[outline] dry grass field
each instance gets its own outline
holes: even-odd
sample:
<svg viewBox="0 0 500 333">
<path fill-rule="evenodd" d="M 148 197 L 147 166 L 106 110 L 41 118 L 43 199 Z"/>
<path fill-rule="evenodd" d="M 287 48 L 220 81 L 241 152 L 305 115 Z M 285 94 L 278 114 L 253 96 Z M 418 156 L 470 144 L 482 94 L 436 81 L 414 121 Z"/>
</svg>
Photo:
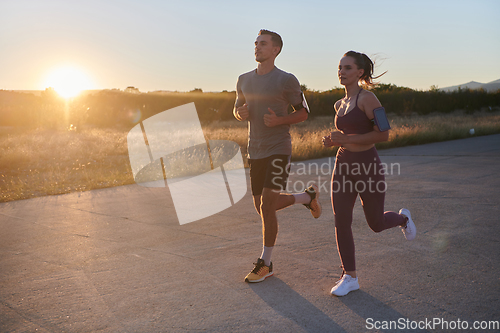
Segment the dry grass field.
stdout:
<svg viewBox="0 0 500 333">
<path fill-rule="evenodd" d="M 126 138 L 127 132 L 114 129 L 106 129 L 90 128 L 79 131 L 31 130 L 27 131 L 19 128 L 0 128 L 0 202 L 79 191 L 83 191 L 134 183 L 129 162 Z M 389 141 L 376 146 L 380 149 L 405 146 L 470 137 L 469 129 L 474 128 L 475 135 L 486 135 L 500 133 L 500 110 L 492 112 L 477 112 L 471 115 L 460 112 L 422 116 L 417 115 L 408 117 L 390 116 L 392 128 Z M 318 117 L 293 126 L 291 132 L 293 140 L 293 157 L 295 161 L 335 155 L 335 150 L 322 148 L 321 139 L 330 132 L 333 126 L 332 117 Z M 246 137 L 246 124 L 235 121 L 213 123 L 204 127 L 205 137 L 210 140 L 229 140 L 237 142 L 245 153 Z"/>
</svg>

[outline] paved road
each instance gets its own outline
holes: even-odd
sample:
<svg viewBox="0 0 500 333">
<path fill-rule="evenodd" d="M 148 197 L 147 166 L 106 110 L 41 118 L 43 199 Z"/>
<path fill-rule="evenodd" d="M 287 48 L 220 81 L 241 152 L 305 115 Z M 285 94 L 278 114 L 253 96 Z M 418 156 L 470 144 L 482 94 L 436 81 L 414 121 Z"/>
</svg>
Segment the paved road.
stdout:
<svg viewBox="0 0 500 333">
<path fill-rule="evenodd" d="M 321 195 L 324 214 L 316 221 L 301 204 L 279 212 L 280 228 L 278 242 L 273 254 L 276 275 L 259 284 L 247 284 L 242 281 L 261 251 L 261 223 L 253 207 L 250 193 L 229 209 L 200 221 L 179 225 L 168 189 L 142 187 L 135 185 L 26 200 L 0 204 L 0 332 L 358 332 L 394 321 L 400 329 L 434 321 L 438 326 L 425 326 L 423 331 L 442 331 L 446 320 L 449 327 L 468 324 L 470 329 L 475 321 L 500 321 L 500 176 L 500 134 L 454 141 L 380 151 L 381 158 L 393 172 L 387 178 L 386 210 L 410 209 L 418 229 L 417 238 L 412 242 L 405 241 L 400 229 L 392 229 L 376 234 L 367 227 L 359 201 L 355 206 L 353 229 L 355 237 L 360 290 L 340 299 L 328 293 L 341 274 L 334 238 L 333 216 L 328 193 L 329 167 L 333 159 L 314 160 L 295 164 L 290 184 L 298 189 L 310 180 L 325 181 Z M 382 332 L 398 331 L 380 326 Z"/>
</svg>

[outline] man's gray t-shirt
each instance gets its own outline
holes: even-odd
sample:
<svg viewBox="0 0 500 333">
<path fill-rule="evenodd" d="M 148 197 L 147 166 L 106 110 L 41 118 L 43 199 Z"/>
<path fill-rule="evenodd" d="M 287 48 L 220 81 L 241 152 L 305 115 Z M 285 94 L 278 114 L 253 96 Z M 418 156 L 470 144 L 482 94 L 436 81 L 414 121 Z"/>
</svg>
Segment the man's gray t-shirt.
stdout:
<svg viewBox="0 0 500 333">
<path fill-rule="evenodd" d="M 268 157 L 276 154 L 291 155 L 292 148 L 291 146 L 290 125 L 280 125 L 273 127 L 267 127 L 264 123 L 264 114 L 270 114 L 268 108 L 272 109 L 279 118 L 288 115 L 288 105 L 296 105 L 302 102 L 302 95 L 299 82 L 294 75 L 283 71 L 275 67 L 272 71 L 264 75 L 258 75 L 256 70 L 240 75 L 237 82 L 237 93 L 235 107 L 239 107 L 247 103 L 249 111 L 248 124 L 248 158 L 253 159 L 259 159 Z"/>
</svg>

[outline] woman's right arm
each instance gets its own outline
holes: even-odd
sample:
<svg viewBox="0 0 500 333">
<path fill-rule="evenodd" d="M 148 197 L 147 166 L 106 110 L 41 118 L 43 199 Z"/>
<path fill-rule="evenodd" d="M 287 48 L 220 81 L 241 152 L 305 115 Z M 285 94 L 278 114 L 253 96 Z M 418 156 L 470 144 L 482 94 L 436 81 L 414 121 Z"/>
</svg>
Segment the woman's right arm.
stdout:
<svg viewBox="0 0 500 333">
<path fill-rule="evenodd" d="M 330 135 L 331 131 L 326 137 L 325 135 L 322 139 L 322 142 L 325 147 L 330 147 L 335 146 L 335 144 L 331 139 Z M 341 104 L 341 100 L 339 100 L 335 102 L 333 107 L 335 112 L 337 114 Z"/>
</svg>

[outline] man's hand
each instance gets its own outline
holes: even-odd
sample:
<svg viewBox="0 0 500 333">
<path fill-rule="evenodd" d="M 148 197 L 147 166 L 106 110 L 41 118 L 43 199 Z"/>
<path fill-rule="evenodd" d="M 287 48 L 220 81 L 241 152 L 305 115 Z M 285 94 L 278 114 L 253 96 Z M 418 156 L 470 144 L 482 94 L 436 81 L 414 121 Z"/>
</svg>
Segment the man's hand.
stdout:
<svg viewBox="0 0 500 333">
<path fill-rule="evenodd" d="M 235 116 L 237 120 L 242 121 L 246 120 L 248 118 L 249 114 L 248 106 L 246 103 L 242 106 L 237 108 L 235 112 Z"/>
<path fill-rule="evenodd" d="M 269 127 L 274 127 L 281 124 L 279 117 L 278 117 L 272 109 L 268 108 L 268 112 L 269 110 L 270 114 L 265 114 L 264 117 L 264 124 Z"/>
</svg>

